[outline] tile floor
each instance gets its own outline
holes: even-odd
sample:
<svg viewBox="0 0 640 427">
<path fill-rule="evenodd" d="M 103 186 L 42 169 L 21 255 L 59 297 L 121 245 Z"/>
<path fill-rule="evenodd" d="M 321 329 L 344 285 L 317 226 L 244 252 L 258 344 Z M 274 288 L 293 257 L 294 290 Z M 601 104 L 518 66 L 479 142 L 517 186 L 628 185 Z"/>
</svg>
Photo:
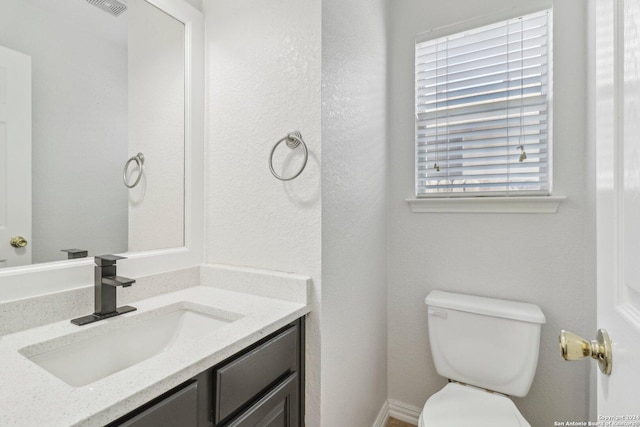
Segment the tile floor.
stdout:
<svg viewBox="0 0 640 427">
<path fill-rule="evenodd" d="M 410 424 L 393 418 L 389 418 L 385 427 L 414 427 L 413 424 Z"/>
</svg>

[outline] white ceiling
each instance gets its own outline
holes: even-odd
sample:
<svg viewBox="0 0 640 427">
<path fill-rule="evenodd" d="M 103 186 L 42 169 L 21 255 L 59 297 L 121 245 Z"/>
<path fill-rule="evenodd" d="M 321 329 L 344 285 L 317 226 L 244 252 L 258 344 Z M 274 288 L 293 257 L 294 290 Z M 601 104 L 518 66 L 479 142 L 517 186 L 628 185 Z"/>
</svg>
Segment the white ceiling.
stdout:
<svg viewBox="0 0 640 427">
<path fill-rule="evenodd" d="M 84 0 L 21 0 L 30 3 L 46 12 L 60 21 L 60 25 L 76 27 L 80 32 L 89 31 L 115 43 L 126 46 L 127 42 L 127 12 L 125 12 L 118 17 L 113 16 L 88 3 Z M 126 1 L 119 0 L 125 4 Z"/>
</svg>

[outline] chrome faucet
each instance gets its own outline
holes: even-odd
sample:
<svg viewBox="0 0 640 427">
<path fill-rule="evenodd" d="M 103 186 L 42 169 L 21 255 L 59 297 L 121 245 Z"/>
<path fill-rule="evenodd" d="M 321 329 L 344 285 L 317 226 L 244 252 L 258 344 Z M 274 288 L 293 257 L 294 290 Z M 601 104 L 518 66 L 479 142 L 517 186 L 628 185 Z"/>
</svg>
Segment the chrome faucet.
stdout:
<svg viewBox="0 0 640 427">
<path fill-rule="evenodd" d="M 129 306 L 125 306 L 117 307 L 116 300 L 116 288 L 119 286 L 128 287 L 135 283 L 135 280 L 116 275 L 116 264 L 117 260 L 126 259 L 125 257 L 110 255 L 95 256 L 94 279 L 94 294 L 95 310 L 93 314 L 71 320 L 71 322 L 77 325 L 84 325 L 115 316 L 136 310 L 136 308 Z"/>
</svg>

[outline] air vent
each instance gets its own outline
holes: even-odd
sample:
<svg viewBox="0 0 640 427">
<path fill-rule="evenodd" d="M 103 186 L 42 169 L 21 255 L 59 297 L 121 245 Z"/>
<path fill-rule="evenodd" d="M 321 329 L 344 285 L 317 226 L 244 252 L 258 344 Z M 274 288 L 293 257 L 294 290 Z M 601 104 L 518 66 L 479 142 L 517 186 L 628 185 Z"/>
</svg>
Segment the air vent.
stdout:
<svg viewBox="0 0 640 427">
<path fill-rule="evenodd" d="M 117 17 L 118 16 L 127 10 L 127 6 L 119 1 L 117 0 L 85 0 L 90 4 L 91 4 L 112 15 Z"/>
</svg>

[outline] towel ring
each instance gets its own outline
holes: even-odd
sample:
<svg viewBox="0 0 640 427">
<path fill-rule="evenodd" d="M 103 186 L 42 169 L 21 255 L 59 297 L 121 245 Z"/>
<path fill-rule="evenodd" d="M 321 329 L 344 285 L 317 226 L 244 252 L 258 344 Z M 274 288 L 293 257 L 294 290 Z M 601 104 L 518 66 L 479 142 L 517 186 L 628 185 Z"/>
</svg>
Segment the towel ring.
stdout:
<svg viewBox="0 0 640 427">
<path fill-rule="evenodd" d="M 123 179 L 124 183 L 127 188 L 133 188 L 137 186 L 140 181 L 143 174 L 144 155 L 139 152 L 138 154 L 130 158 L 125 164 L 123 172 Z M 134 161 L 139 168 L 139 172 L 137 177 L 133 183 L 129 184 L 127 180 L 127 174 L 129 166 Z"/>
<path fill-rule="evenodd" d="M 294 179 L 298 177 L 302 172 L 306 166 L 308 158 L 308 152 L 307 147 L 299 131 L 296 131 L 289 133 L 275 144 L 271 151 L 269 161 L 269 166 L 270 170 L 274 177 L 282 181 L 289 181 Z M 277 147 L 286 140 L 286 144 L 290 149 L 294 149 L 301 145 L 303 149 L 304 153 L 304 159 L 301 168 L 293 176 L 286 178 L 282 177 L 276 173 L 273 167 L 273 155 Z"/>
</svg>

